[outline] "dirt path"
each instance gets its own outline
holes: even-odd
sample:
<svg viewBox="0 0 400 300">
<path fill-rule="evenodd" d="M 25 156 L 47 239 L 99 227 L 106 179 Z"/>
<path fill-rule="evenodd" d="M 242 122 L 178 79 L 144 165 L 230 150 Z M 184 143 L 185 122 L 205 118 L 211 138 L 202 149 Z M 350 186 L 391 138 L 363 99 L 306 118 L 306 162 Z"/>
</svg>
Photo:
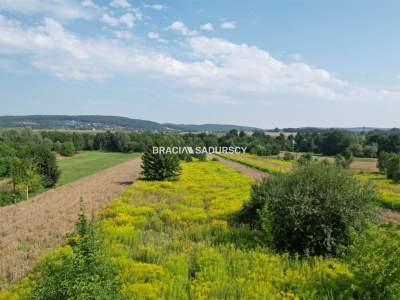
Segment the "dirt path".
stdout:
<svg viewBox="0 0 400 300">
<path fill-rule="evenodd" d="M 235 162 L 215 155 L 211 157 L 213 157 L 217 158 L 220 162 L 227 166 L 232 168 L 248 176 L 252 177 L 257 180 L 259 180 L 268 175 L 268 174 L 265 173 L 254 168 L 249 167 L 237 162 Z"/>
<path fill-rule="evenodd" d="M 30 270 L 32 261 L 45 251 L 58 245 L 62 242 L 66 234 L 72 231 L 80 210 L 80 198 L 84 201 L 85 212 L 90 216 L 107 206 L 109 202 L 123 192 L 127 185 L 139 177 L 140 169 L 140 159 L 138 158 L 110 168 L 89 176 L 38 195 L 30 200 L 6 207 L 0 208 L 0 290 L 2 281 L 14 281 L 19 279 Z"/>
</svg>

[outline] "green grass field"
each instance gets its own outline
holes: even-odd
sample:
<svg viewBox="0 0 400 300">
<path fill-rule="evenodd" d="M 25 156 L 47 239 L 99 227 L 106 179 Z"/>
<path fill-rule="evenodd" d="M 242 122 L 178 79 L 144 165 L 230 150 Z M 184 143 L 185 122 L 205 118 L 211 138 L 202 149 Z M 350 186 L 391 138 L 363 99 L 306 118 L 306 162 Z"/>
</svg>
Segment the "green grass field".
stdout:
<svg viewBox="0 0 400 300">
<path fill-rule="evenodd" d="M 83 151 L 78 154 L 70 158 L 66 158 L 58 161 L 59 169 L 60 167 L 61 175 L 57 185 L 62 185 L 76 180 L 121 163 L 137 157 L 141 154 L 137 153 L 117 153 L 94 151 Z"/>
</svg>

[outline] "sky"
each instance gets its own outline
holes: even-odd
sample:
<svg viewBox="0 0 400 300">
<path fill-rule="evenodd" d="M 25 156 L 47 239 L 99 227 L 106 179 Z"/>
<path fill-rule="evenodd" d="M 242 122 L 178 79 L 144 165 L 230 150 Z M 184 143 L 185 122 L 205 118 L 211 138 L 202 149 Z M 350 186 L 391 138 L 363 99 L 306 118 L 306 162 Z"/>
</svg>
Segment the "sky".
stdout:
<svg viewBox="0 0 400 300">
<path fill-rule="evenodd" d="M 0 115 L 51 114 L 87 114 L 114 115 L 163 122 L 201 124 L 206 123 L 249 125 L 263 128 L 316 126 L 321 127 L 400 127 L 400 101 L 400 1 L 341 0 L 333 1 L 307 0 L 263 0 L 243 1 L 221 0 L 142 1 L 130 0 L 0 0 Z"/>
</svg>

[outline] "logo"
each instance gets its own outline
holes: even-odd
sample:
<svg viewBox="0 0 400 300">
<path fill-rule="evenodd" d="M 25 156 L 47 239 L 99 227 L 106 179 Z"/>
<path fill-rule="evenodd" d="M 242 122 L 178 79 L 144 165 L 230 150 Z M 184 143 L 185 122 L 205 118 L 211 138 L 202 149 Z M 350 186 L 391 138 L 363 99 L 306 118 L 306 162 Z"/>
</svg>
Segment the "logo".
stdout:
<svg viewBox="0 0 400 300">
<path fill-rule="evenodd" d="M 181 147 L 175 146 L 169 147 L 165 147 L 159 146 L 161 147 L 153 147 L 152 150 L 153 154 L 186 154 L 195 155 L 206 154 L 229 153 L 233 154 L 236 153 L 245 153 L 248 147 L 236 147 L 232 146 L 228 147 L 223 146 L 213 147 Z"/>
</svg>

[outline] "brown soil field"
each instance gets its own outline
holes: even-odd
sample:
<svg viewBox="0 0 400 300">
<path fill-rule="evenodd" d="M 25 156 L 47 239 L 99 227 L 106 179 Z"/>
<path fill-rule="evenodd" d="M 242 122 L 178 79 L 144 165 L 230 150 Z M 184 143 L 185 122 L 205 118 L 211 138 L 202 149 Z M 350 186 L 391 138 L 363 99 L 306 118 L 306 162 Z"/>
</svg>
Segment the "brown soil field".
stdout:
<svg viewBox="0 0 400 300">
<path fill-rule="evenodd" d="M 354 171 L 369 172 L 377 172 L 378 170 L 376 164 L 376 160 L 364 161 L 355 160 L 350 166 L 350 170 Z"/>
<path fill-rule="evenodd" d="M 141 159 L 137 158 L 91 175 L 70 183 L 43 193 L 27 201 L 0 208 L 0 288 L 11 282 L 18 280 L 31 269 L 33 260 L 42 254 L 45 250 L 53 248 L 61 244 L 67 234 L 73 231 L 75 223 L 79 214 L 82 200 L 85 213 L 90 217 L 94 216 L 98 211 L 104 209 L 108 203 L 122 193 L 126 186 L 138 178 L 141 170 L 140 165 Z"/>
</svg>

